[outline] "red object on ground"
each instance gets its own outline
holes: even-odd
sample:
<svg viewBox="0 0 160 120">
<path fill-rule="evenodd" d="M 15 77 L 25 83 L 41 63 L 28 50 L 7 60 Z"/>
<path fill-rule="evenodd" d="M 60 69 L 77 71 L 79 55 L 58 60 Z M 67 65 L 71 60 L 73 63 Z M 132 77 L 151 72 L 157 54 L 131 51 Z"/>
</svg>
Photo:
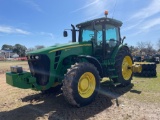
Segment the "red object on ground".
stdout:
<svg viewBox="0 0 160 120">
<path fill-rule="evenodd" d="M 16 59 L 19 60 L 23 61 L 27 60 L 27 57 L 20 57 Z"/>
</svg>

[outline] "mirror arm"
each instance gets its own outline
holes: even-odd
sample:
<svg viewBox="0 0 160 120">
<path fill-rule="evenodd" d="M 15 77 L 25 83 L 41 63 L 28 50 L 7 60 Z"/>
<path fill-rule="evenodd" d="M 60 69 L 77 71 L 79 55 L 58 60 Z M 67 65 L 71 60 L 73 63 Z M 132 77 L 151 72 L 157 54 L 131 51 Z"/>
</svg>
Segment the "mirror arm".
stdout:
<svg viewBox="0 0 160 120">
<path fill-rule="evenodd" d="M 74 25 L 71 24 L 72 30 L 71 29 L 72 33 L 72 42 L 76 42 L 76 30 L 74 26 Z"/>
<path fill-rule="evenodd" d="M 126 40 L 126 36 L 124 36 L 122 40 L 122 45 L 124 41 L 125 38 Z"/>
</svg>

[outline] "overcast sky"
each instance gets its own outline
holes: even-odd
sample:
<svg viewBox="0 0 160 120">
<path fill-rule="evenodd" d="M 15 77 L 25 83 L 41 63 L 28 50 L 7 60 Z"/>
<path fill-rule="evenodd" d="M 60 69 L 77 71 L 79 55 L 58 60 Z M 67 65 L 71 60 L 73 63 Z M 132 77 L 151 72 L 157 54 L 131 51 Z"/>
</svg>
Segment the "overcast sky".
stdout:
<svg viewBox="0 0 160 120">
<path fill-rule="evenodd" d="M 99 0 L 0 0 L 0 49 L 3 44 L 15 45 L 17 43 L 24 45 L 28 48 L 33 47 L 37 45 L 51 46 L 57 43 L 67 43 L 69 40 L 63 37 L 63 30 L 67 28 L 71 28 L 70 25 L 71 24 L 77 25 L 76 24 L 81 22 L 104 16 L 104 11 L 106 10 L 110 11 L 108 17 L 114 18 L 122 21 L 123 25 L 121 29 L 121 37 L 126 36 L 125 42 L 131 45 L 137 45 L 137 42 L 152 42 L 156 49 L 156 44 L 160 36 L 160 0 Z"/>
</svg>

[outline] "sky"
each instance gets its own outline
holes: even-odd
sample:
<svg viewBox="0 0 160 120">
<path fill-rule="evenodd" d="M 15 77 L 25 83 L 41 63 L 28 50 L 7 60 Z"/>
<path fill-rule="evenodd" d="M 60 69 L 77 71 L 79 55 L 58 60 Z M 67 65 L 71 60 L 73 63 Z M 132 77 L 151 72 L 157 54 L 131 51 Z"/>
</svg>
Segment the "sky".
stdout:
<svg viewBox="0 0 160 120">
<path fill-rule="evenodd" d="M 151 42 L 156 50 L 157 47 L 156 44 L 160 38 L 160 0 L 100 0 L 0 0 L 0 48 L 5 44 L 11 45 L 20 44 L 25 46 L 28 48 L 32 48 L 38 45 L 51 46 L 55 44 L 61 44 L 69 42 L 70 37 L 66 38 L 63 37 L 63 33 L 64 29 L 71 29 L 71 24 L 75 25 L 82 22 L 100 17 L 104 17 L 104 11 L 108 10 L 109 14 L 108 17 L 112 18 L 117 19 L 123 22 L 121 29 L 121 37 L 126 36 L 125 42 L 126 44 L 136 46 L 138 42 Z"/>
</svg>

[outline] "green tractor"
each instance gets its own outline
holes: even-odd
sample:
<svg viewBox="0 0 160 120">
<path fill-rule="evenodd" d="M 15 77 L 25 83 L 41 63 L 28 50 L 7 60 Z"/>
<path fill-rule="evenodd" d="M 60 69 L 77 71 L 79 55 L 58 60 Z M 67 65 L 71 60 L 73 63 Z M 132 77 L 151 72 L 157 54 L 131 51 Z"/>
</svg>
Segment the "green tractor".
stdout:
<svg viewBox="0 0 160 120">
<path fill-rule="evenodd" d="M 49 89 L 55 88 L 61 85 L 62 86 L 63 94 L 67 101 L 72 105 L 80 107 L 90 104 L 94 99 L 99 91 L 102 78 L 107 77 L 115 84 L 120 84 L 124 86 L 129 85 L 131 81 L 133 73 L 133 70 L 136 70 L 134 65 L 132 65 L 133 63 L 132 57 L 129 48 L 123 44 L 125 37 L 122 40 L 120 34 L 120 29 L 122 22 L 111 18 L 104 17 L 95 19 L 77 24 L 76 27 L 73 25 L 71 25 L 72 39 L 72 43 L 61 45 L 57 45 L 45 48 L 28 53 L 27 56 L 30 72 L 23 71 L 22 67 L 15 66 L 11 67 L 11 72 L 6 72 L 6 82 L 11 85 L 15 87 L 26 89 L 31 88 L 29 89 L 45 91 Z M 67 38 L 67 31 L 64 31 L 63 35 Z"/>
</svg>

